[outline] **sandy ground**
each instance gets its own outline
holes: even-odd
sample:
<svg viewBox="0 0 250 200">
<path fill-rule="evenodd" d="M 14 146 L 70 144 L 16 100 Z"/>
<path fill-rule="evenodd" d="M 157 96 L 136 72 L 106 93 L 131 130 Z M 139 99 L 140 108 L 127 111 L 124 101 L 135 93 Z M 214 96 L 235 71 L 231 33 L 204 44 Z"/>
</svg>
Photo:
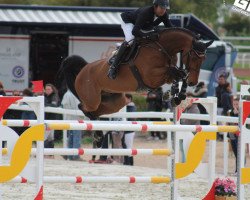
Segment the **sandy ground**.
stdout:
<svg viewBox="0 0 250 200">
<path fill-rule="evenodd" d="M 135 200 L 147 200 L 170 199 L 170 186 L 165 184 L 111 184 L 107 183 L 99 184 L 81 184 L 44 184 L 44 196 L 46 200 L 62 199 L 82 200 L 80 199 L 95 200 L 124 200 L 129 198 Z M 168 175 L 167 166 L 167 162 L 165 157 L 149 156 L 139 156 L 135 157 L 135 167 L 124 166 L 117 164 L 89 164 L 87 161 L 91 158 L 89 157 L 83 157 L 87 162 L 66 161 L 59 156 L 54 159 L 45 159 L 45 175 L 48 176 L 131 176 L 156 176 L 154 175 L 164 176 Z M 208 186 L 207 181 L 200 178 L 194 174 L 189 177 L 184 179 L 179 182 L 179 190 L 181 196 L 188 200 L 202 199 L 208 191 Z M 27 200 L 34 199 L 35 193 L 35 188 L 34 184 L 4 184 L 0 186 L 3 200 L 12 200 L 16 199 L 21 200 Z M 134 145 L 135 148 L 166 148 L 166 140 L 162 141 L 147 141 L 144 136 L 137 136 Z M 218 173 L 217 177 L 222 177 L 223 167 L 223 147 L 222 142 L 217 142 L 217 149 L 216 172 Z M 237 179 L 233 174 L 235 161 L 233 155 L 229 154 L 229 172 L 232 178 Z M 250 184 L 246 189 L 245 195 L 247 200 L 250 200 Z M 247 160 L 247 166 L 250 166 L 250 158 L 248 155 Z M 90 146 L 84 146 L 84 148 L 90 148 Z"/>
</svg>

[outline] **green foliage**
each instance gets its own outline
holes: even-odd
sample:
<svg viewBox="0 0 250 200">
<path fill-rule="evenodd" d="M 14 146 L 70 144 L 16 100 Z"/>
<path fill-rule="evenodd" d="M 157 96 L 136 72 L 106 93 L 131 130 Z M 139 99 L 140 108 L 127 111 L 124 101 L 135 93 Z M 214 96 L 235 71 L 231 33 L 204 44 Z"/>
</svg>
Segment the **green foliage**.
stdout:
<svg viewBox="0 0 250 200">
<path fill-rule="evenodd" d="M 223 26 L 228 32 L 228 35 L 245 36 L 249 36 L 250 34 L 250 18 L 239 13 L 235 13 L 228 17 L 227 17 Z"/>
<path fill-rule="evenodd" d="M 146 98 L 143 96 L 139 94 L 133 94 L 133 101 L 135 104 L 137 108 L 137 111 L 147 111 L 147 107 Z"/>
</svg>

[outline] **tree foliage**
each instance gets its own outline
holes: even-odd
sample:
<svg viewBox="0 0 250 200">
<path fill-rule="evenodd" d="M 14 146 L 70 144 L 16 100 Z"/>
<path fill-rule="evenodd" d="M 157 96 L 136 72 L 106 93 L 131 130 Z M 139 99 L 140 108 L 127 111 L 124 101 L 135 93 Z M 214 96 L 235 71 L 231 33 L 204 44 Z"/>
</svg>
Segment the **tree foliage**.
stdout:
<svg viewBox="0 0 250 200">
<path fill-rule="evenodd" d="M 224 22 L 223 26 L 227 31 L 228 32 L 227 35 L 234 35 L 249 36 L 250 34 L 250 18 L 241 14 L 235 13 L 230 16 L 226 18 L 225 23 Z"/>
</svg>

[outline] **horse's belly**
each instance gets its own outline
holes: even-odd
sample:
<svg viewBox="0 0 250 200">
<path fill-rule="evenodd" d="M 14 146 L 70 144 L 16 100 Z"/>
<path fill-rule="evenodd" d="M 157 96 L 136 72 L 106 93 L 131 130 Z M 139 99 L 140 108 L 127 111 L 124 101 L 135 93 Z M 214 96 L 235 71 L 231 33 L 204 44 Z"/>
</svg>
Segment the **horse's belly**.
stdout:
<svg viewBox="0 0 250 200">
<path fill-rule="evenodd" d="M 157 88 L 161 86 L 166 82 L 165 78 L 166 78 L 164 71 L 161 72 L 155 71 L 152 70 L 151 73 L 145 74 L 143 77 L 144 83 L 148 86 L 152 88 Z"/>
</svg>

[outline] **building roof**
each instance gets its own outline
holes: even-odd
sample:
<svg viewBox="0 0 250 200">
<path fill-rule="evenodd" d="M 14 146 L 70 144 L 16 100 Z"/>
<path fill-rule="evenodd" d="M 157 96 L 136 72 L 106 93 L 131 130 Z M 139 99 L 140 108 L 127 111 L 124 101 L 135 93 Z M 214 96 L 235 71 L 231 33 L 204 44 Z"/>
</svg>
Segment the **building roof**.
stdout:
<svg viewBox="0 0 250 200">
<path fill-rule="evenodd" d="M 120 22 L 121 20 L 120 16 L 121 12 L 136 9 L 134 8 L 110 8 L 88 7 L 76 7 L 54 6 L 40 6 L 4 5 L 0 5 L 0 24 L 32 24 L 38 25 L 39 24 L 47 25 L 45 24 L 70 25 L 74 24 L 77 25 L 115 25 L 120 26 Z M 174 25 L 183 27 L 201 35 L 203 39 L 208 39 L 219 40 L 219 37 L 205 24 L 195 16 L 192 14 L 171 14 L 170 18 Z"/>
<path fill-rule="evenodd" d="M 12 23 L 10 22 L 31 23 L 53 23 L 76 24 L 120 24 L 120 14 L 122 11 L 121 9 L 109 8 L 110 9 L 105 8 L 85 7 L 63 7 L 41 6 L 21 6 L 17 5 L 13 6 L 9 5 L 0 5 L 0 22 L 5 22 Z"/>
</svg>

